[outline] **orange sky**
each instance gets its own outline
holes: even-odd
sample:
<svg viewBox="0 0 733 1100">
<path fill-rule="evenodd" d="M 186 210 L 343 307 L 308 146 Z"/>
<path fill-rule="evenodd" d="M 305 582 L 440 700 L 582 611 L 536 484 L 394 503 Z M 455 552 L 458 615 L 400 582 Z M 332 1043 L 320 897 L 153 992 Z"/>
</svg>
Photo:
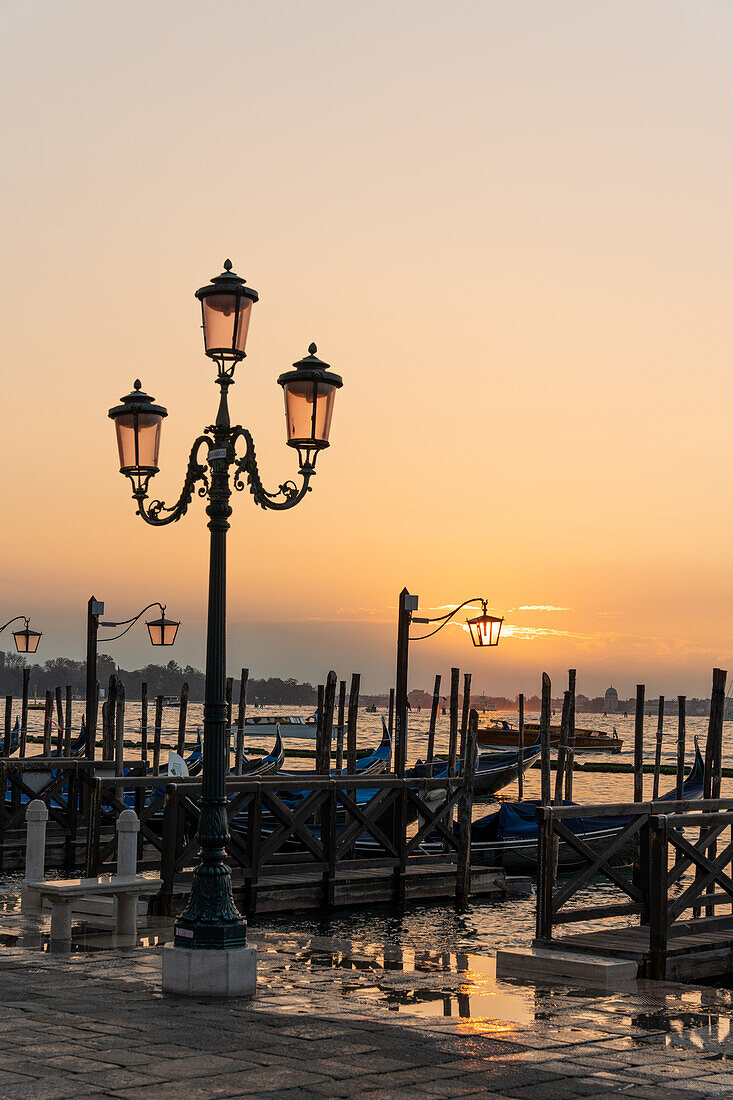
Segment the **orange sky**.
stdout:
<svg viewBox="0 0 733 1100">
<path fill-rule="evenodd" d="M 119 476 L 109 409 L 138 376 L 167 409 L 156 494 L 176 499 L 191 440 L 216 412 L 213 371 L 202 353 L 195 289 L 218 271 L 226 255 L 259 292 L 245 362 L 231 394 L 233 416 L 253 430 L 264 480 L 272 487 L 295 472 L 276 377 L 314 341 L 346 383 L 337 396 L 331 450 L 321 457 L 312 495 L 291 514 L 264 513 L 238 494 L 230 541 L 230 666 L 308 678 L 362 669 L 367 690 L 384 689 L 393 673 L 396 598 L 403 584 L 419 594 L 425 611 L 484 592 L 510 626 L 498 650 L 481 654 L 457 628 L 413 649 L 411 684 L 423 687 L 453 662 L 472 672 L 478 690 L 534 692 L 544 667 L 557 679 L 573 664 L 585 694 L 647 681 L 649 691 L 707 693 L 711 666 L 732 667 L 729 478 L 733 247 L 730 211 L 733 13 L 722 2 L 537 0 L 334 2 L 97 3 L 6 0 L 0 9 L 3 262 L 0 267 L 3 350 L 2 452 L 4 528 L 0 612 L 29 612 L 44 637 L 39 655 L 82 655 L 85 603 L 92 591 L 120 618 L 158 597 L 184 622 L 174 654 L 183 663 L 203 664 L 207 535 L 200 501 L 180 524 L 155 532 L 135 517 L 127 483 Z M 154 655 L 138 629 L 113 650 L 123 665 L 141 664 Z"/>
</svg>

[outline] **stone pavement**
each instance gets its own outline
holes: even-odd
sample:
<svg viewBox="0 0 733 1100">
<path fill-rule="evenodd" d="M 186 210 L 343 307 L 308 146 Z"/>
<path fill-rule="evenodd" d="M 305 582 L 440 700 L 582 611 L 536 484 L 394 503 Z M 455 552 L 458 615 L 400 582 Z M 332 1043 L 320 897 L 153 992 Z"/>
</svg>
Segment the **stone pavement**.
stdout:
<svg viewBox="0 0 733 1100">
<path fill-rule="evenodd" d="M 485 956 L 296 935 L 284 930 L 249 933 L 259 953 L 259 992 L 255 1001 L 216 1002 L 164 997 L 160 992 L 161 944 L 170 937 L 170 928 L 144 930 L 136 946 L 122 948 L 110 933 L 86 930 L 65 954 L 48 953 L 46 916 L 40 926 L 20 913 L 11 898 L 0 900 L 0 1097 L 45 1100 L 67 1097 L 329 1097 L 464 1096 L 548 1098 L 618 1095 L 664 1100 L 733 1096 L 733 997 L 729 991 L 647 982 L 611 994 L 569 988 L 533 986 L 496 981 L 493 960 Z"/>
</svg>

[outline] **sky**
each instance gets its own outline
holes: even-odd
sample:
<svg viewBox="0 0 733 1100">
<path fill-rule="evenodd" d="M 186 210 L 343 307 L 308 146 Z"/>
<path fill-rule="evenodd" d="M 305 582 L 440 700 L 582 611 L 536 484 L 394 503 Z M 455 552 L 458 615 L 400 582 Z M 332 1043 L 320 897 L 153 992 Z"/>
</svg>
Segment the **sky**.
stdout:
<svg viewBox="0 0 733 1100">
<path fill-rule="evenodd" d="M 306 0 L 126 1 L 1 0 L 0 7 L 0 174 L 3 522 L 0 621 L 23 612 L 44 635 L 37 656 L 83 656 L 87 598 L 94 593 L 119 620 L 160 599 L 183 625 L 170 657 L 203 667 L 208 534 L 201 500 L 180 523 L 155 531 L 135 516 L 128 483 L 120 476 L 109 409 L 137 378 L 167 410 L 154 496 L 178 498 L 191 441 L 216 416 L 215 370 L 203 354 L 196 291 L 228 258 L 260 295 L 231 397 L 232 417 L 253 431 L 263 480 L 272 488 L 297 472 L 296 454 L 287 447 L 279 374 L 317 342 L 319 355 L 341 374 L 329 450 L 320 457 L 312 494 L 291 513 L 264 512 L 238 493 L 229 540 L 229 669 L 323 681 L 327 670 L 362 672 L 365 690 L 385 690 L 394 676 L 397 596 L 404 585 L 418 595 L 422 615 L 479 595 L 506 621 L 497 649 L 475 650 L 459 624 L 412 648 L 410 686 L 427 687 L 453 664 L 474 674 L 474 689 L 495 694 L 538 691 L 543 669 L 558 683 L 576 666 L 579 691 L 594 696 L 612 683 L 625 696 L 643 681 L 649 692 L 708 694 L 712 666 L 733 667 L 732 510 L 728 503 L 733 344 L 733 227 L 730 214 L 733 8 L 722 0 L 452 0 Z M 138 667 L 157 657 L 140 626 L 110 649 L 123 667 Z"/>
</svg>

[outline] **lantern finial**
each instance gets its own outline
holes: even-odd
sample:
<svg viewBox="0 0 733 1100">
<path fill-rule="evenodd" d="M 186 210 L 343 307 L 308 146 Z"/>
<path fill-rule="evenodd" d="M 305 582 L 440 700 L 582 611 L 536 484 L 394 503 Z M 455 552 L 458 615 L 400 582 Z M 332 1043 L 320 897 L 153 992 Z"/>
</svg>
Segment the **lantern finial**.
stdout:
<svg viewBox="0 0 733 1100">
<path fill-rule="evenodd" d="M 134 390 L 136 391 L 140 391 L 141 389 L 141 383 L 140 379 L 136 379 L 134 383 Z"/>
<path fill-rule="evenodd" d="M 309 345 L 308 350 L 310 355 L 315 355 L 317 352 L 317 346 L 314 341 Z"/>
<path fill-rule="evenodd" d="M 229 272 L 232 268 L 232 263 L 230 259 L 226 259 L 223 266 L 225 271 Z"/>
</svg>

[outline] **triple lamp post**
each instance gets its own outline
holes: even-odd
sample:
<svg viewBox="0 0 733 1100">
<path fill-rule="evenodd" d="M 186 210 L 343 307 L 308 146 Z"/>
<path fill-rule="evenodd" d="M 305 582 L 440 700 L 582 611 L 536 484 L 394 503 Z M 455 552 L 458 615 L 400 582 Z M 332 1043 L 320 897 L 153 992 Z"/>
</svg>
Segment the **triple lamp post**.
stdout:
<svg viewBox="0 0 733 1100">
<path fill-rule="evenodd" d="M 284 393 L 288 445 L 297 450 L 301 484 L 288 479 L 274 492 L 267 492 L 260 479 L 253 438 L 248 429 L 230 422 L 228 394 L 237 364 L 244 359 L 252 308 L 259 295 L 232 271 L 231 261 L 225 261 L 223 272 L 195 293 L 201 304 L 205 353 L 216 365 L 220 397 L 216 419 L 193 443 L 182 490 L 176 503 L 168 507 L 161 499 L 148 500 L 149 481 L 157 474 L 162 420 L 168 411 L 141 390 L 141 382 L 108 413 L 115 423 L 122 473 L 130 479 L 138 514 L 147 524 L 162 526 L 180 519 L 187 511 L 195 492 L 206 499 L 210 541 L 201 812 L 197 837 L 201 847 L 201 861 L 195 871 L 189 903 L 176 924 L 174 946 L 163 953 L 163 989 L 184 994 L 245 995 L 255 993 L 256 954 L 246 947 L 246 924 L 234 905 L 230 871 L 224 860 L 228 834 L 225 791 L 226 763 L 226 534 L 229 528 L 231 487 L 241 492 L 247 484 L 257 504 L 266 509 L 285 510 L 296 506 L 309 491 L 318 453 L 328 446 L 336 390 L 343 385 L 341 377 L 316 356 L 317 346 L 311 343 L 307 355 L 277 379 Z"/>
</svg>

